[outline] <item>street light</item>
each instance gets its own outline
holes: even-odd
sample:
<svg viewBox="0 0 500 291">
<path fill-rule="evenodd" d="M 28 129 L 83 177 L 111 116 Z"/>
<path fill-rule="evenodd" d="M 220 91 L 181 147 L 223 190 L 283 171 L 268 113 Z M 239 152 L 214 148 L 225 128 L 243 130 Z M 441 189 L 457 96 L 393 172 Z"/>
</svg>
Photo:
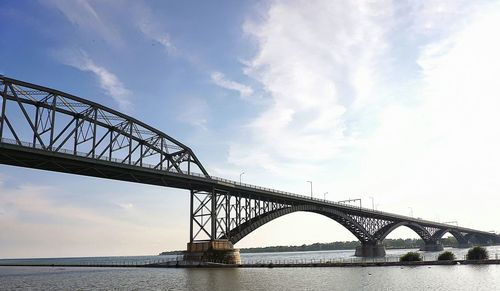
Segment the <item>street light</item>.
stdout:
<svg viewBox="0 0 500 291">
<path fill-rule="evenodd" d="M 372 203 L 372 210 L 375 210 L 374 203 L 374 197 L 370 196 L 368 197 L 371 199 Z"/>
<path fill-rule="evenodd" d="M 329 192 L 325 192 L 324 195 L 324 200 L 326 200 L 326 196 L 328 193 Z"/>
<path fill-rule="evenodd" d="M 306 181 L 306 182 L 310 183 L 311 198 L 313 198 L 313 192 L 312 181 Z"/>
<path fill-rule="evenodd" d="M 241 178 L 244 173 L 245 175 L 245 172 L 241 172 L 239 176 L 239 178 L 240 186 L 242 183 Z"/>
<path fill-rule="evenodd" d="M 408 207 L 410 210 L 410 216 L 413 217 L 413 211 L 412 207 Z"/>
</svg>

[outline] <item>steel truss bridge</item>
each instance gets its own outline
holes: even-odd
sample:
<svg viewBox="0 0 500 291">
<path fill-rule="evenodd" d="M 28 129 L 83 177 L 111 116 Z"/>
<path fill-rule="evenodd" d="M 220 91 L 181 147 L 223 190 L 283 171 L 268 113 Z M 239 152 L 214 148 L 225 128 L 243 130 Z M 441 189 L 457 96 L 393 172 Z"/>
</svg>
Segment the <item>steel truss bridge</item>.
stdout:
<svg viewBox="0 0 500 291">
<path fill-rule="evenodd" d="M 190 191 L 190 242 L 226 240 L 234 244 L 259 227 L 281 216 L 300 211 L 314 212 L 335 220 L 355 235 L 362 245 L 357 255 L 368 256 L 380 254 L 377 250 L 386 236 L 399 226 L 407 226 L 418 234 L 425 243 L 425 250 L 439 249 L 440 240 L 447 232 L 455 237 L 461 246 L 468 246 L 472 243 L 500 243 L 500 237 L 493 233 L 358 207 L 237 182 L 209 175 L 194 153 L 190 148 L 166 134 L 148 125 L 122 113 L 90 101 L 56 90 L 2 76 L 0 76 L 1 111 L 0 120 L 0 163 L 30 168 L 185 189 Z"/>
</svg>

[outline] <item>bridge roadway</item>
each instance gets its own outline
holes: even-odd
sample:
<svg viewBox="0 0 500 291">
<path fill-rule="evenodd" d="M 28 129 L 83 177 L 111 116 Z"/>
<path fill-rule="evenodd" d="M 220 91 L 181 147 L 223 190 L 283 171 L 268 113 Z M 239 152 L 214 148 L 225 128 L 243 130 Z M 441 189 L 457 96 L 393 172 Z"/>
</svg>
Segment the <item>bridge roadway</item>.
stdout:
<svg viewBox="0 0 500 291">
<path fill-rule="evenodd" d="M 452 234 L 463 248 L 473 243 L 500 243 L 500 237 L 493 233 L 364 208 L 347 205 L 316 198 L 237 182 L 209 175 L 191 149 L 167 135 L 133 118 L 93 102 L 56 90 L 1 76 L 0 93 L 2 97 L 0 121 L 0 163 L 16 166 L 132 182 L 190 190 L 191 196 L 190 242 L 188 249 L 196 249 L 196 243 L 208 241 L 215 242 L 228 241 L 230 247 L 260 226 L 281 216 L 297 211 L 308 211 L 327 216 L 343 225 L 361 241 L 362 245 L 355 253 L 360 256 L 374 256 L 386 254 L 382 244 L 384 238 L 397 227 L 406 226 L 415 231 L 425 242 L 424 250 L 441 250 L 440 239 L 446 232 Z"/>
<path fill-rule="evenodd" d="M 99 160 L 88 158 L 84 154 L 74 155 L 72 151 L 62 152 L 53 152 L 34 147 L 29 143 L 23 143 L 22 147 L 11 140 L 3 139 L 0 143 L 0 163 L 11 165 L 74 174 L 161 186 L 190 190 L 204 191 L 211 192 L 215 189 L 243 198 L 258 200 L 266 199 L 292 206 L 300 206 L 304 205 L 322 208 L 326 208 L 359 217 L 395 222 L 402 225 L 414 224 L 424 227 L 451 231 L 460 233 L 482 235 L 486 237 L 492 237 L 492 233 L 483 231 L 406 216 L 365 208 L 342 204 L 336 202 L 248 184 L 212 176 L 207 178 L 201 174 L 191 173 L 189 175 L 172 172 L 166 172 L 156 169 L 151 165 L 136 166 L 105 159 Z"/>
<path fill-rule="evenodd" d="M 257 199 L 261 197 L 268 197 L 292 205 L 311 205 L 330 208 L 350 214 L 379 219 L 385 219 L 412 222 L 424 226 L 436 228 L 445 228 L 466 233 L 472 232 L 490 236 L 491 232 L 481 231 L 417 218 L 339 203 L 332 201 L 273 189 L 239 182 L 213 176 L 206 178 L 201 174 L 191 173 L 190 175 L 171 172 L 166 173 L 160 170 L 153 169 L 152 165 L 135 166 L 106 160 L 95 160 L 83 156 L 47 151 L 35 148 L 29 143 L 24 143 L 24 146 L 18 146 L 11 140 L 3 139 L 0 143 L 0 163 L 9 165 L 82 175 L 146 184 L 190 190 L 198 190 L 211 191 L 215 188 L 232 193 L 236 193 L 244 198 Z"/>
</svg>

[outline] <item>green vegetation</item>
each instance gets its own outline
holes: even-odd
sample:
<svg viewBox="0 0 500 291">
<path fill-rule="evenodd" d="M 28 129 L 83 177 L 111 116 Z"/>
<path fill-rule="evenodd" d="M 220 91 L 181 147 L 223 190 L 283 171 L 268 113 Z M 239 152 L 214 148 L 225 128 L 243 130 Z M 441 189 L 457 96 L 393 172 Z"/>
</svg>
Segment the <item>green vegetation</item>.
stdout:
<svg viewBox="0 0 500 291">
<path fill-rule="evenodd" d="M 400 262 L 409 262 L 418 261 L 422 261 L 422 257 L 421 257 L 420 253 L 414 252 L 409 252 L 404 255 L 400 257 Z"/>
<path fill-rule="evenodd" d="M 466 257 L 468 261 L 469 260 L 485 260 L 489 258 L 489 256 L 488 252 L 485 248 L 478 246 L 477 246 L 470 249 L 469 250 Z"/>
<path fill-rule="evenodd" d="M 360 241 L 338 241 L 340 242 L 322 243 L 316 243 L 308 245 L 304 244 L 299 246 L 276 246 L 253 248 L 244 248 L 240 249 L 240 253 L 252 253 L 275 252 L 291 252 L 310 251 L 333 250 L 353 250 L 360 245 Z M 423 245 L 423 241 L 420 239 L 385 239 L 383 243 L 387 249 L 415 249 L 419 248 Z M 441 242 L 444 247 L 456 247 L 458 244 L 454 237 L 441 238 Z M 168 251 L 167 252 L 163 252 L 159 255 L 181 255 L 184 251 Z"/>
<path fill-rule="evenodd" d="M 445 251 L 438 256 L 438 260 L 441 261 L 448 261 L 457 259 L 455 258 L 457 257 L 453 253 L 449 251 Z"/>
<path fill-rule="evenodd" d="M 335 250 L 352 250 L 361 244 L 359 241 L 340 241 L 342 242 L 322 243 L 317 243 L 309 245 L 293 246 L 275 246 L 255 248 L 246 248 L 240 249 L 240 253 L 251 253 L 274 252 L 285 252 L 308 251 Z M 385 239 L 383 243 L 387 249 L 419 249 L 424 243 L 421 239 Z M 448 237 L 441 240 L 443 247 L 456 247 L 458 244 L 454 237 Z"/>
</svg>

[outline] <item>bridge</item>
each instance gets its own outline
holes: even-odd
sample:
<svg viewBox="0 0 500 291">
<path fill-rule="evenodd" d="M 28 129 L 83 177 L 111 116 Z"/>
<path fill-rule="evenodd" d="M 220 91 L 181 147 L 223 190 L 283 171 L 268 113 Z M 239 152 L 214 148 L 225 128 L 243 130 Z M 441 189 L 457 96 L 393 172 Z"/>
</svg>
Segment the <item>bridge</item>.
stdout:
<svg viewBox="0 0 500 291">
<path fill-rule="evenodd" d="M 247 235 L 261 226 L 281 216 L 300 211 L 313 212 L 335 220 L 351 232 L 362 243 L 356 250 L 356 256 L 385 256 L 384 238 L 398 227 L 405 226 L 416 232 L 424 242 L 423 250 L 432 251 L 443 250 L 440 240 L 447 232 L 453 235 L 461 247 L 468 247 L 472 244 L 485 244 L 500 243 L 500 237 L 494 233 L 358 207 L 238 182 L 211 176 L 190 148 L 165 133 L 122 113 L 85 99 L 53 89 L 6 77 L 0 75 L 0 93 L 2 97 L 0 107 L 0 163 L 16 166 L 169 187 L 190 190 L 190 236 L 186 254 L 187 259 L 207 259 L 222 255 L 238 261 L 239 253 L 232 247 Z"/>
</svg>

